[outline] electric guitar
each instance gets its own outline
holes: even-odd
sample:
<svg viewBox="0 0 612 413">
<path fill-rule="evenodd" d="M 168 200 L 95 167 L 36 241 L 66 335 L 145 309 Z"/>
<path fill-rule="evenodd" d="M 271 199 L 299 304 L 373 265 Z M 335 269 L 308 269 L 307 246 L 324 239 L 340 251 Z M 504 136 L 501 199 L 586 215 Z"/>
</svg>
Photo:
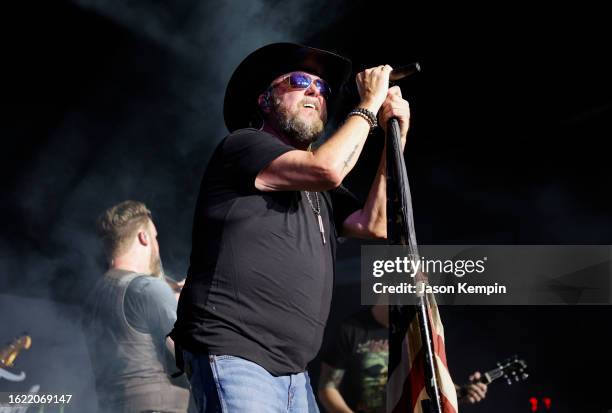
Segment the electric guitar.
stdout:
<svg viewBox="0 0 612 413">
<path fill-rule="evenodd" d="M 23 349 L 29 349 L 32 342 L 31 337 L 27 335 L 24 335 L 18 338 L 17 338 L 10 344 L 0 350 L 0 368 L 12 367 L 15 360 L 19 353 Z"/>
<path fill-rule="evenodd" d="M 528 378 L 526 362 L 516 356 L 514 356 L 504 361 L 497 363 L 497 367 L 482 374 L 480 378 L 465 385 L 457 387 L 457 398 L 462 399 L 468 395 L 467 388 L 468 384 L 478 383 L 489 384 L 503 377 L 508 385 L 525 380 Z"/>
</svg>

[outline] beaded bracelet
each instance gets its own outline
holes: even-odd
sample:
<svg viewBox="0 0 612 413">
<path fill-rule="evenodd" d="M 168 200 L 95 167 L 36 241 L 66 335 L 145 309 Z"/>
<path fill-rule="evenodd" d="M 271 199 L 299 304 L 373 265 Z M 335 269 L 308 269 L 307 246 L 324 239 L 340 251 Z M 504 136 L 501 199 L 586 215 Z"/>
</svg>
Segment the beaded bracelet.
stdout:
<svg viewBox="0 0 612 413">
<path fill-rule="evenodd" d="M 349 112 L 347 116 L 347 117 L 354 116 L 354 115 L 359 116 L 367 120 L 370 125 L 371 130 L 377 127 L 378 125 L 376 117 L 376 115 L 367 109 L 363 108 L 356 108 Z"/>
<path fill-rule="evenodd" d="M 347 118 L 351 116 L 358 116 L 364 119 L 370 126 L 370 130 L 372 130 L 374 127 L 372 125 L 370 118 L 366 115 L 360 112 L 353 112 L 355 111 L 351 112 L 347 115 Z"/>
</svg>

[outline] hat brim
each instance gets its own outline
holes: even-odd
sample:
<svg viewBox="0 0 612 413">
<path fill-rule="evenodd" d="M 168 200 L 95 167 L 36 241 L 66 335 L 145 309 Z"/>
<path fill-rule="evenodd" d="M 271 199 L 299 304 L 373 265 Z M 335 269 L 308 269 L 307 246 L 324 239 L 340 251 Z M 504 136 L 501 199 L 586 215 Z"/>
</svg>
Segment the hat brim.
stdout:
<svg viewBox="0 0 612 413">
<path fill-rule="evenodd" d="M 235 70 L 227 86 L 224 101 L 224 118 L 226 126 L 230 132 L 249 126 L 257 107 L 257 97 L 265 91 L 272 81 L 280 75 L 294 71 L 304 71 L 324 79 L 331 87 L 333 96 L 339 92 L 341 86 L 348 78 L 351 72 L 351 61 L 337 54 L 323 50 L 292 43 L 274 43 L 258 49 L 245 58 Z"/>
</svg>

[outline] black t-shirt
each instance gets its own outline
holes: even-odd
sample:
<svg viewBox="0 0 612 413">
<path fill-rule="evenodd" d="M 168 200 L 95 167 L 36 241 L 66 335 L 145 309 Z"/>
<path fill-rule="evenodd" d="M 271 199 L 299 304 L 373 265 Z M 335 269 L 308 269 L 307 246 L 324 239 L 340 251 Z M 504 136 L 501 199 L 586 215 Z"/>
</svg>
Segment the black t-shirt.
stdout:
<svg viewBox="0 0 612 413">
<path fill-rule="evenodd" d="M 388 369 L 388 329 L 376 321 L 371 312 L 371 306 L 344 320 L 334 341 L 327 347 L 322 356 L 322 360 L 334 368 L 345 370 L 339 390 L 349 407 L 358 413 L 384 413 L 386 409 L 386 388 Z"/>
<path fill-rule="evenodd" d="M 339 193 L 318 193 L 326 240 L 323 244 L 317 219 L 303 191 L 260 192 L 254 185 L 257 174 L 277 157 L 295 148 L 285 144 L 273 135 L 253 129 L 241 129 L 226 137 L 215 150 L 203 178 L 194 219 L 191 260 L 188 276 L 179 301 L 177 322 L 172 334 L 174 340 L 190 351 L 234 355 L 256 362 L 275 376 L 304 371 L 306 365 L 318 352 L 329 310 L 333 281 L 337 228 L 349 214 L 360 207 L 353 199 Z M 313 193 L 310 198 L 316 207 L 316 199 Z"/>
</svg>

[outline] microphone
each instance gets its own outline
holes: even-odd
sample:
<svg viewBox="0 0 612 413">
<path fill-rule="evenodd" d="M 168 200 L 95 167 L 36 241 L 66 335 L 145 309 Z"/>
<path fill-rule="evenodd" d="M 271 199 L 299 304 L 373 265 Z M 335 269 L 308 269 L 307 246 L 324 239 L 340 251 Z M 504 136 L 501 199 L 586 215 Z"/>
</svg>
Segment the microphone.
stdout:
<svg viewBox="0 0 612 413">
<path fill-rule="evenodd" d="M 421 71 L 421 67 L 419 63 L 415 62 L 407 65 L 401 66 L 391 70 L 389 78 L 390 82 L 394 82 L 414 74 Z"/>
<path fill-rule="evenodd" d="M 419 63 L 415 62 L 407 65 L 397 67 L 390 72 L 389 81 L 389 86 L 393 86 L 395 82 L 404 78 L 412 75 L 421 71 L 421 67 Z M 347 82 L 342 85 L 339 94 L 345 98 L 345 102 L 351 102 L 359 100 L 359 94 L 357 88 L 356 83 Z M 351 103 L 344 103 L 349 105 Z"/>
</svg>

